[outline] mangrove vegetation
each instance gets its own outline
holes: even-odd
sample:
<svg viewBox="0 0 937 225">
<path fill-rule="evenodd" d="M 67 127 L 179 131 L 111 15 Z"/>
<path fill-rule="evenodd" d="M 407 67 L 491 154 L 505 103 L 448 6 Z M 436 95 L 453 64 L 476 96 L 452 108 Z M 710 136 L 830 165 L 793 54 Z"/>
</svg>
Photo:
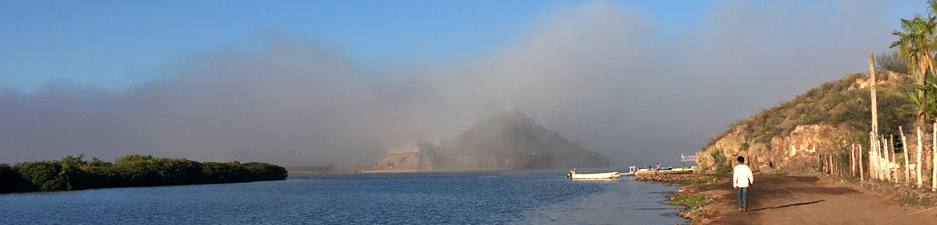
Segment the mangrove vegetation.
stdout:
<svg viewBox="0 0 937 225">
<path fill-rule="evenodd" d="M 199 162 L 186 159 L 159 158 L 146 155 L 128 155 L 117 159 L 112 163 L 93 158 L 89 161 L 83 159 L 83 154 L 76 157 L 69 155 L 59 160 L 49 160 L 14 163 L 13 167 L 6 163 L 0 164 L 0 193 L 45 191 L 79 190 L 97 188 L 129 187 L 199 184 L 227 183 L 278 180 L 286 179 L 288 175 L 285 168 L 274 164 L 256 162 L 242 163 L 237 161 L 224 163 L 218 162 Z"/>
</svg>

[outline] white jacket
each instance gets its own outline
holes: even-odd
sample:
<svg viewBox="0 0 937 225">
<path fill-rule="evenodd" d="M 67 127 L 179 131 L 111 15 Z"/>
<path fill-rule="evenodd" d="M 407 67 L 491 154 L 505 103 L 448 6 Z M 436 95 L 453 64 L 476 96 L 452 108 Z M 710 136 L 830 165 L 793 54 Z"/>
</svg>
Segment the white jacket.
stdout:
<svg viewBox="0 0 937 225">
<path fill-rule="evenodd" d="M 753 183 L 753 175 L 750 169 L 747 165 L 737 165 L 734 170 L 733 175 L 733 187 L 749 187 L 749 184 Z"/>
</svg>

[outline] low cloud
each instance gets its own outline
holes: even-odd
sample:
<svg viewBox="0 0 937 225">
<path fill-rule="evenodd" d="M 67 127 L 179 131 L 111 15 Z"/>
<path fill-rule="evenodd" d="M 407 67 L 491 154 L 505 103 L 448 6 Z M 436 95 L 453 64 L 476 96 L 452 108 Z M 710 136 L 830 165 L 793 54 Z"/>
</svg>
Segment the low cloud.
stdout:
<svg viewBox="0 0 937 225">
<path fill-rule="evenodd" d="M 51 83 L 32 93 L 0 91 L 0 161 L 10 162 L 59 158 L 67 154 L 81 154 L 109 159 L 131 153 L 215 161 L 264 161 L 287 165 L 369 165 L 382 156 L 386 149 L 413 140 L 425 141 L 452 138 L 478 120 L 505 109 L 517 109 L 544 126 L 585 147 L 609 156 L 614 165 L 677 164 L 677 154 L 692 154 L 728 124 L 801 93 L 821 83 L 867 69 L 867 51 L 882 52 L 894 38 L 889 35 L 896 22 L 880 11 L 889 7 L 889 2 L 862 2 L 822 3 L 781 1 L 762 3 L 743 1 L 718 2 L 708 7 L 699 29 L 687 30 L 674 37 L 660 37 L 653 17 L 634 4 L 600 1 L 550 9 L 534 20 L 516 44 L 473 59 L 431 64 L 389 63 L 366 73 L 345 54 L 318 41 L 265 34 L 259 51 L 227 47 L 196 53 L 180 63 L 166 66 L 155 79 L 119 92 L 66 83 Z"/>
</svg>

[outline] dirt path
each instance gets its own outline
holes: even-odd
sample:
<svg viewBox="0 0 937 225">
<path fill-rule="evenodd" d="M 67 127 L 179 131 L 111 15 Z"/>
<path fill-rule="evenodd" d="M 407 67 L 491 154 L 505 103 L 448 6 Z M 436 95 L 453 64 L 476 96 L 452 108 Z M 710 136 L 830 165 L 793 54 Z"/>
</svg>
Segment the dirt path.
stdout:
<svg viewBox="0 0 937 225">
<path fill-rule="evenodd" d="M 749 212 L 737 212 L 736 193 L 729 182 L 722 182 L 712 185 L 688 186 L 686 191 L 700 193 L 713 197 L 713 202 L 704 207 L 704 215 L 693 219 L 693 224 L 874 224 L 878 225 L 891 224 L 937 224 L 937 209 L 929 210 L 919 207 L 901 206 L 894 200 L 862 190 L 861 188 L 848 186 L 824 177 L 810 176 L 756 176 L 754 184 L 749 193 Z M 731 181 L 731 175 L 719 175 L 721 179 Z"/>
</svg>

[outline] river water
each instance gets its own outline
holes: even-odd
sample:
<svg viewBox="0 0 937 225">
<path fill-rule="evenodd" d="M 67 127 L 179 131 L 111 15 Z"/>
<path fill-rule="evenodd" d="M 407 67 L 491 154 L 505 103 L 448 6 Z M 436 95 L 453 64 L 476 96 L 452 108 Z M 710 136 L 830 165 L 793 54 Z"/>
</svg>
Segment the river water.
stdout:
<svg viewBox="0 0 937 225">
<path fill-rule="evenodd" d="M 79 191 L 14 194 L 0 195 L 0 224 L 671 224 L 688 222 L 675 215 L 682 208 L 663 204 L 666 193 L 680 189 L 662 184 L 633 181 L 632 177 L 604 181 L 570 180 L 564 177 L 566 170 L 546 171 L 383 174 L 343 174 L 291 175 L 287 180 L 279 181 L 225 184 L 83 190 Z"/>
</svg>

